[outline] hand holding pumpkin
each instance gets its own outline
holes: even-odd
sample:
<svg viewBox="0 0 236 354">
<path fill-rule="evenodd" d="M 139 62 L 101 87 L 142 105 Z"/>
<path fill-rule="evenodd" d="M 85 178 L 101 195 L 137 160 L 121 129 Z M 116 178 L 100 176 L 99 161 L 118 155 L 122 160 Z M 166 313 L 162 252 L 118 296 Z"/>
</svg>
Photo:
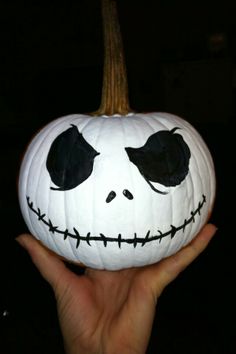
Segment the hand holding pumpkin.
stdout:
<svg viewBox="0 0 236 354">
<path fill-rule="evenodd" d="M 104 353 L 115 354 L 119 353 L 130 354 L 145 353 L 150 336 L 155 312 L 156 303 L 164 288 L 204 250 L 215 233 L 216 227 L 208 223 L 193 241 L 174 255 L 167 258 L 154 265 L 138 268 L 132 268 L 114 272 L 87 268 L 83 276 L 78 276 L 69 270 L 61 259 L 41 245 L 34 237 L 25 234 L 20 236 L 16 239 L 29 253 L 34 263 L 42 275 L 51 285 L 55 293 L 58 309 L 58 314 L 67 354 L 91 354 Z"/>
</svg>

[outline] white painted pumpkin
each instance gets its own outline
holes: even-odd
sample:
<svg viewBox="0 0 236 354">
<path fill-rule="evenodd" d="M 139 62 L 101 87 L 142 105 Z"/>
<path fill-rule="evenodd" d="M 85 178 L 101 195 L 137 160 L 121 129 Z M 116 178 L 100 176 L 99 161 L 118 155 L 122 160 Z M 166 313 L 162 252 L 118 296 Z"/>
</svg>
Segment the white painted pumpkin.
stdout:
<svg viewBox="0 0 236 354">
<path fill-rule="evenodd" d="M 173 254 L 191 241 L 207 221 L 212 209 L 215 193 L 215 180 L 213 162 L 207 147 L 195 129 L 186 121 L 176 116 L 165 113 L 136 114 L 131 113 L 126 116 L 116 115 L 110 117 L 104 116 L 94 117 L 83 115 L 73 115 L 60 118 L 50 123 L 35 136 L 27 150 L 22 163 L 19 179 L 19 200 L 24 219 L 31 233 L 50 249 L 69 260 L 82 263 L 92 268 L 115 270 L 136 266 L 142 266 L 154 263 Z"/>
</svg>

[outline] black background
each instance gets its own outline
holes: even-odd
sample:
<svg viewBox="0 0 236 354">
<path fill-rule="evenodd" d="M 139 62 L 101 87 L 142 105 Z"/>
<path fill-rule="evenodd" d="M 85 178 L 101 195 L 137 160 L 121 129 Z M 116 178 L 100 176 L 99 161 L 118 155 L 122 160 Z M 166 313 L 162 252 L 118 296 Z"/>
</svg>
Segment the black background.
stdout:
<svg viewBox="0 0 236 354">
<path fill-rule="evenodd" d="M 148 353 L 227 354 L 236 352 L 234 333 L 235 327 L 235 311 L 233 289 L 235 281 L 234 251 L 235 247 L 234 208 L 234 179 L 233 170 L 235 149 L 234 138 L 236 68 L 235 64 L 236 48 L 236 37 L 235 6 L 233 1 L 210 1 L 140 0 L 122 1 L 118 1 L 127 62 L 131 106 L 140 111 L 165 111 L 177 114 L 190 121 L 200 132 L 209 146 L 215 162 L 217 179 L 217 195 L 212 220 L 219 228 L 217 235 L 203 254 L 165 290 L 159 302 Z M 102 33 L 99 0 L 48 2 L 28 2 L 16 1 L 1 1 L 0 7 L 1 45 L 0 85 L 1 169 L 1 231 L 0 350 L 1 354 L 19 353 L 32 354 L 63 353 L 62 341 L 58 325 L 54 297 L 50 288 L 40 276 L 27 255 L 13 240 L 18 234 L 26 230 L 18 207 L 16 180 L 22 154 L 31 136 L 41 127 L 53 119 L 66 114 L 94 111 L 100 103 L 103 55 Z"/>
</svg>

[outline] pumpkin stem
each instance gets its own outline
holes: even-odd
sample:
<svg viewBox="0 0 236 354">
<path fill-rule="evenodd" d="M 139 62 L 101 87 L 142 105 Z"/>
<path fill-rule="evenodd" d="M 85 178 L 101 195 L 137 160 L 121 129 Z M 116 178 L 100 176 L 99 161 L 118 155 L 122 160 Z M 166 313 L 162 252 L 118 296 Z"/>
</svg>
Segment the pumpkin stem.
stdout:
<svg viewBox="0 0 236 354">
<path fill-rule="evenodd" d="M 104 57 L 103 80 L 102 95 L 100 107 L 97 111 L 92 114 L 97 115 L 111 115 L 118 114 L 125 115 L 132 111 L 131 110 L 129 105 L 128 88 L 126 69 L 123 46 L 118 18 L 117 5 L 115 0 L 102 0 L 102 15 L 103 21 L 104 43 Z"/>
</svg>

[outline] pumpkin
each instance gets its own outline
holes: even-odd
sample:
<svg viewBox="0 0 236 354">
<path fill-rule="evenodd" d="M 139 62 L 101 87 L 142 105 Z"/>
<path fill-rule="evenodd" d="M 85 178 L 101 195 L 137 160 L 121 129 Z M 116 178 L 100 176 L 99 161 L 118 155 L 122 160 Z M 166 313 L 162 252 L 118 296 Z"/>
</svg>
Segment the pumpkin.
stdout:
<svg viewBox="0 0 236 354">
<path fill-rule="evenodd" d="M 91 268 L 114 270 L 151 264 L 175 253 L 191 241 L 207 221 L 212 210 L 215 193 L 215 180 L 213 163 L 209 150 L 198 132 L 186 121 L 179 117 L 165 113 L 135 113 L 130 110 L 127 101 L 127 89 L 123 62 L 122 69 L 116 70 L 116 62 L 112 59 L 115 55 L 107 54 L 105 58 L 103 97 L 101 107 L 95 115 L 69 115 L 55 120 L 43 128 L 32 140 L 26 152 L 21 166 L 19 178 L 19 200 L 24 219 L 31 233 L 47 247 L 71 262 L 79 262 Z M 112 0 L 104 0 L 103 12 L 105 20 L 116 17 L 116 11 Z M 118 40 L 109 41 L 115 45 L 119 43 L 119 53 L 122 53 L 119 34 L 119 27 L 113 25 L 106 36 L 118 36 Z M 119 82 L 117 100 L 113 100 L 115 90 L 108 74 L 112 68 L 116 74 L 112 76 Z M 122 79 L 117 79 L 117 72 Z M 106 50 L 111 49 L 107 43 Z"/>
</svg>

